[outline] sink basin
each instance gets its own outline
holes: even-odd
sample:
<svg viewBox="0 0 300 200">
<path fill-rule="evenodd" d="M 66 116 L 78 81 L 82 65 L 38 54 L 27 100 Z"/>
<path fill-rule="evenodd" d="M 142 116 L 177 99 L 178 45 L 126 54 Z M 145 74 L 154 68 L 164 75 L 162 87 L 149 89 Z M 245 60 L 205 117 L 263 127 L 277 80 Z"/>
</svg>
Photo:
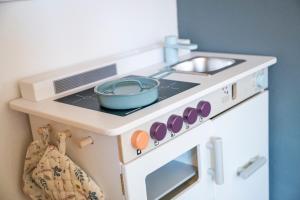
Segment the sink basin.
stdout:
<svg viewBox="0 0 300 200">
<path fill-rule="evenodd" d="M 245 60 L 227 58 L 209 57 L 194 57 L 194 58 L 181 62 L 172 66 L 172 69 L 178 72 L 189 73 L 202 73 L 212 75 L 230 67 L 232 67 L 245 61 Z"/>
</svg>

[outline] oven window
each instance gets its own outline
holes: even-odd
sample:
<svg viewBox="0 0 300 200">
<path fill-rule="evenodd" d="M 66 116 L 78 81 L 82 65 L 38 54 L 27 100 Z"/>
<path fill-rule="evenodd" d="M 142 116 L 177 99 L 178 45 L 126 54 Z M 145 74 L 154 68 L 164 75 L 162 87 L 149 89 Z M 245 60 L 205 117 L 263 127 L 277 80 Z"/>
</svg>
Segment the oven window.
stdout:
<svg viewBox="0 0 300 200">
<path fill-rule="evenodd" d="M 197 147 L 195 147 L 179 156 L 175 159 L 166 164 L 150 174 L 146 177 L 146 181 L 147 199 L 150 200 L 156 200 L 160 199 L 164 200 L 172 198 L 187 188 L 198 180 L 199 176 L 198 168 L 198 164 Z"/>
</svg>

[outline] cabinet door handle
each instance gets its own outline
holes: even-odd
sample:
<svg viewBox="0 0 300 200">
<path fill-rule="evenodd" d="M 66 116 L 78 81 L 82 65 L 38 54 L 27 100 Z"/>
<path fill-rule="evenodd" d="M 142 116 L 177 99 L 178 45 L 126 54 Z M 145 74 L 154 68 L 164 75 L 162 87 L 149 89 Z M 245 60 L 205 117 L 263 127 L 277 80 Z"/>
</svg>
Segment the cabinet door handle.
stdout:
<svg viewBox="0 0 300 200">
<path fill-rule="evenodd" d="M 211 174 L 212 175 L 214 180 L 217 185 L 221 185 L 224 184 L 224 180 L 223 163 L 223 154 L 222 143 L 222 139 L 218 137 L 214 137 L 216 138 L 211 138 L 211 140 L 207 145 L 207 147 L 211 150 L 213 161 L 212 163 L 214 167 L 209 169 L 209 174 Z"/>
<path fill-rule="evenodd" d="M 267 160 L 265 157 L 257 156 L 253 158 L 247 163 L 243 166 L 239 168 L 238 167 L 237 175 L 243 179 L 247 179 L 248 178 L 253 174 L 265 164 Z"/>
</svg>

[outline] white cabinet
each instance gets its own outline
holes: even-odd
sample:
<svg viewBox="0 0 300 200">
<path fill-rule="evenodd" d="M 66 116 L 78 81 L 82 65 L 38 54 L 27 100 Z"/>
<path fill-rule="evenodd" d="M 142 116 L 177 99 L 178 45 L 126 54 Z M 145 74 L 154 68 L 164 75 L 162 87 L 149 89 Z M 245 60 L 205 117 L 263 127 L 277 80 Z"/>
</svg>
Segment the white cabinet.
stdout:
<svg viewBox="0 0 300 200">
<path fill-rule="evenodd" d="M 212 120 L 215 133 L 215 136 L 222 139 L 223 149 L 223 161 L 224 183 L 221 185 L 215 185 L 215 200 L 269 200 L 268 168 L 269 170 L 268 161 L 269 158 L 268 153 L 268 92 L 266 91 L 221 114 Z M 237 175 L 240 170 L 240 176 Z"/>
</svg>

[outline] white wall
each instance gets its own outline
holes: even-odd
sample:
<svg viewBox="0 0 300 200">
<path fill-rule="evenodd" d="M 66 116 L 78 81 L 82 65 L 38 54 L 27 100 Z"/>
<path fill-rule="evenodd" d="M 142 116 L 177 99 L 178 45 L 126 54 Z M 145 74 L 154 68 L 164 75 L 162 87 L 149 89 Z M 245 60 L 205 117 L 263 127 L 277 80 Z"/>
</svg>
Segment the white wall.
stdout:
<svg viewBox="0 0 300 200">
<path fill-rule="evenodd" d="M 24 77 L 66 66 L 76 63 L 110 55 L 145 46 L 161 41 L 166 34 L 177 34 L 177 23 L 176 0 L 154 0 L 148 1 L 132 0 L 30 0 L 0 4 L 0 95 L 0 159 L 0 199 L 11 200 L 24 199 L 21 190 L 21 176 L 26 147 L 31 139 L 29 124 L 26 115 L 12 111 L 8 108 L 7 101 L 19 97 L 17 81 Z"/>
</svg>

